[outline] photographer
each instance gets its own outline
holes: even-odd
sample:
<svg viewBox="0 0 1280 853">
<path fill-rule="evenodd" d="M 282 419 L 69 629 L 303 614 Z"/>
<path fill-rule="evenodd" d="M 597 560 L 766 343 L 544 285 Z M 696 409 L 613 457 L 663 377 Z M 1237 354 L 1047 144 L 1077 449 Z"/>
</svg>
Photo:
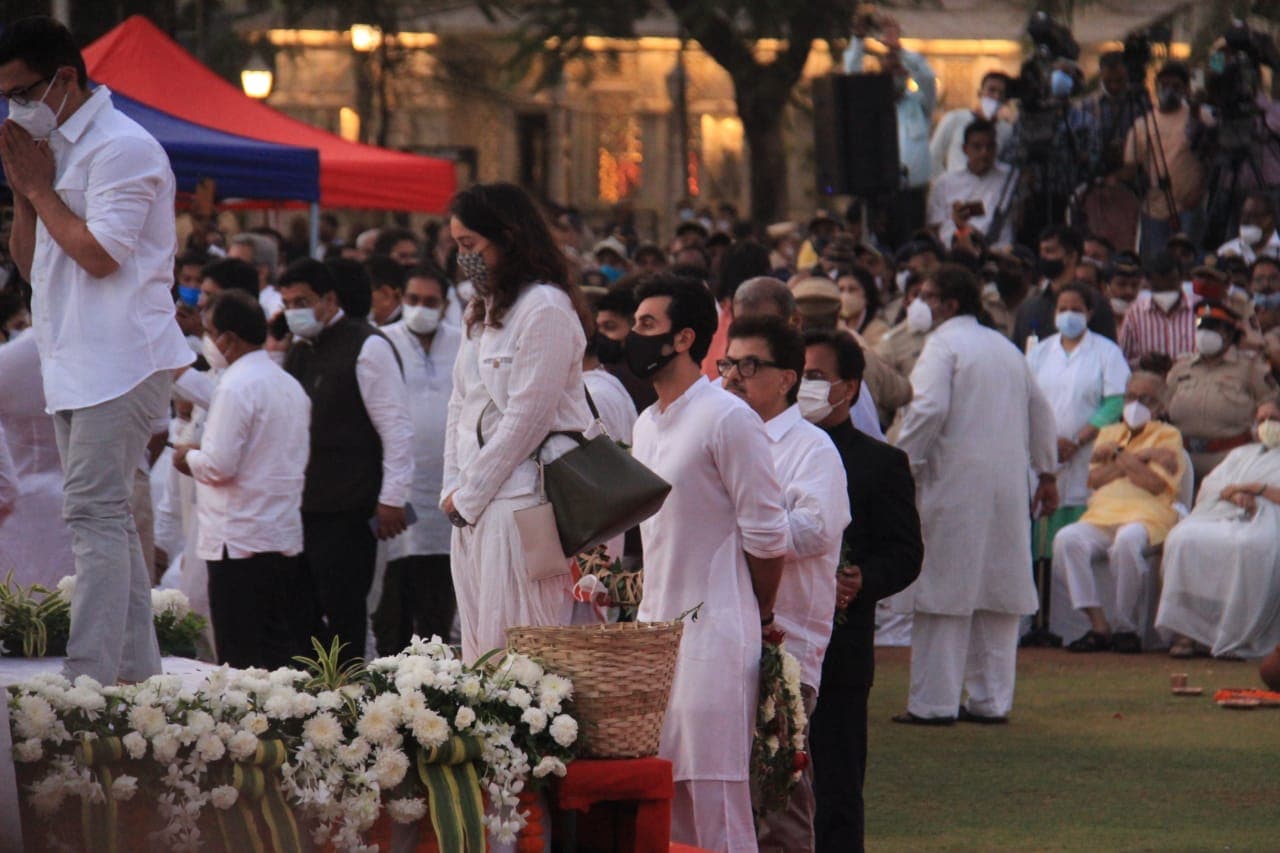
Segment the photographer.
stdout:
<svg viewBox="0 0 1280 853">
<path fill-rule="evenodd" d="M 1122 168 L 1126 140 L 1135 122 L 1145 111 L 1144 98 L 1134 96 L 1123 50 L 1101 54 L 1099 61 L 1099 89 L 1084 99 L 1080 106 L 1091 115 L 1096 131 L 1093 137 L 1089 159 L 1092 166 L 1090 177 L 1105 178 Z"/>
<path fill-rule="evenodd" d="M 986 72 L 981 78 L 977 106 L 973 108 L 962 107 L 949 111 L 940 119 L 930 142 L 932 162 L 932 175 L 935 180 L 946 171 L 963 171 L 967 165 L 967 156 L 963 149 L 965 129 L 975 120 L 982 119 L 994 123 L 996 128 L 997 152 L 1006 149 L 1012 136 L 1013 124 L 1002 108 L 1007 102 L 1012 81 L 1007 74 L 999 70 Z"/>
<path fill-rule="evenodd" d="M 1008 245 L 1012 239 L 1011 229 L 1006 221 L 998 233 L 989 233 L 1001 192 L 1010 172 L 1010 167 L 996 162 L 997 130 L 994 122 L 978 118 L 965 127 L 963 149 L 967 158 L 967 165 L 963 170 L 943 172 L 934 179 L 929 198 L 927 224 L 944 246 L 967 249 L 973 253 L 972 238 L 975 234 L 984 239 L 986 245 Z"/>
</svg>

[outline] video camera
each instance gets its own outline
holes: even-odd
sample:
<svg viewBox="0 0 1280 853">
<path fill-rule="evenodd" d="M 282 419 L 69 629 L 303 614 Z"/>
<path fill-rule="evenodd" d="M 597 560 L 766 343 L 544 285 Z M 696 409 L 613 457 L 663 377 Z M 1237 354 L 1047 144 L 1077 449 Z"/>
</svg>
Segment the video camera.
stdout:
<svg viewBox="0 0 1280 853">
<path fill-rule="evenodd" d="M 1077 60 L 1080 52 L 1078 45 L 1069 29 L 1043 12 L 1037 12 L 1029 20 L 1026 31 L 1035 48 L 1022 65 L 1018 77 L 1011 83 L 1009 96 L 1018 99 L 1021 127 L 1020 140 L 1028 152 L 1044 151 L 1051 145 L 1055 131 L 1056 117 L 1052 109 L 1056 99 L 1052 90 L 1052 75 L 1056 61 L 1062 59 Z"/>
<path fill-rule="evenodd" d="M 1217 145 L 1226 152 L 1241 152 L 1249 148 L 1255 140 L 1254 121 L 1259 112 L 1257 97 L 1261 87 L 1261 65 L 1277 70 L 1280 64 L 1275 44 L 1266 33 L 1250 30 L 1243 21 L 1236 20 L 1223 35 L 1223 45 L 1209 57 L 1205 82 L 1206 100 L 1218 113 Z"/>
<path fill-rule="evenodd" d="M 1168 47 L 1172 40 L 1172 27 L 1167 23 L 1157 23 L 1144 30 L 1134 32 L 1127 35 L 1123 43 L 1123 60 L 1130 86 L 1136 88 L 1145 87 L 1148 68 L 1154 56 L 1153 45 L 1158 44 L 1163 45 L 1168 56 Z"/>
</svg>

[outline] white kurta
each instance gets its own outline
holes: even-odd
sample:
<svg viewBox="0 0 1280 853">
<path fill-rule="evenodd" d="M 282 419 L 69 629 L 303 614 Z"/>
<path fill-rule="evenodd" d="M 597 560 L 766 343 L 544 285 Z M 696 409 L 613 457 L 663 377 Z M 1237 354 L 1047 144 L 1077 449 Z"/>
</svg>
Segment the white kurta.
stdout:
<svg viewBox="0 0 1280 853">
<path fill-rule="evenodd" d="M 1130 371 L 1123 353 L 1115 343 L 1087 329 L 1074 351 L 1067 352 L 1062 345 L 1060 333 L 1039 341 L 1027 356 L 1028 364 L 1040 388 L 1053 410 L 1058 436 L 1073 440 L 1086 425 L 1106 397 L 1123 395 Z M 1091 442 L 1080 447 L 1067 463 L 1056 468 L 1061 506 L 1085 506 L 1089 498 L 1088 471 L 1093 446 Z"/>
<path fill-rule="evenodd" d="M 897 443 L 908 455 L 916 479 L 925 550 L 921 577 L 894 600 L 896 609 L 943 615 L 969 615 L 978 610 L 1026 615 L 1038 607 L 1031 571 L 1030 492 L 1026 474 L 1026 460 L 1039 472 L 1051 472 L 1056 464 L 1056 431 L 1052 412 L 1019 351 L 1004 336 L 980 325 L 972 315 L 950 318 L 931 333 L 910 379 L 915 395 L 907 409 Z"/>
<path fill-rule="evenodd" d="M 701 603 L 699 619 L 686 622 L 661 740 L 660 755 L 673 762 L 675 780 L 747 781 L 761 643 L 758 610 L 745 553 L 766 559 L 787 554 L 788 523 L 781 490 L 775 477 L 763 423 L 744 402 L 701 377 L 663 412 L 657 403 L 643 411 L 635 427 L 634 456 L 674 486 L 660 511 L 640 525 L 645 554 L 645 592 L 638 614 L 639 621 L 668 621 Z"/>
<path fill-rule="evenodd" d="M 845 529 L 851 520 L 846 477 L 839 453 L 827 433 L 804 420 L 796 404 L 765 423 L 776 474 L 783 491 L 789 523 L 788 554 L 775 605 L 776 624 L 786 633 L 786 649 L 795 656 L 801 667 L 801 682 L 816 689 L 820 685 L 822 664 L 832 631 L 836 599 L 836 576 Z"/>
<path fill-rule="evenodd" d="M 401 321 L 380 329 L 396 348 L 402 365 L 413 429 L 414 472 L 409 498 L 419 519 L 402 534 L 387 542 L 387 559 L 393 560 L 416 555 L 440 555 L 449 553 L 452 527 L 445 516 L 436 510 L 443 479 L 444 450 L 453 367 L 462 342 L 462 330 L 446 323 L 439 325 L 427 352 L 419 339 Z"/>
<path fill-rule="evenodd" d="M 1280 641 L 1280 506 L 1258 497 L 1256 512 L 1250 519 L 1241 508 L 1218 497 L 1228 485 L 1257 482 L 1280 488 L 1280 449 L 1267 450 L 1256 442 L 1233 450 L 1203 481 L 1199 500 L 1190 516 L 1174 527 L 1164 545 L 1163 588 L 1155 625 L 1159 628 L 1183 634 L 1210 647 L 1214 655 L 1233 654 L 1248 658 L 1265 657 Z"/>
</svg>

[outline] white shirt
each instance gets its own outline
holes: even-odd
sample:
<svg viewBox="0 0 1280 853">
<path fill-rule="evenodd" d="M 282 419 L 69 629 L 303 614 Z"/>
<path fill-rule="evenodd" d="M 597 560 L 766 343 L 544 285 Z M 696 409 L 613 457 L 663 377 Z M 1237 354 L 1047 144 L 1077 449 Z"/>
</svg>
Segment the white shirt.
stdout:
<svg viewBox="0 0 1280 853">
<path fill-rule="evenodd" d="M 801 683 L 817 688 L 820 683 L 823 659 L 831 636 L 836 602 L 836 573 L 839 565 L 843 533 L 851 518 L 846 477 L 841 458 L 828 434 L 802 418 L 798 406 L 794 405 L 764 424 L 776 473 L 783 490 L 789 525 L 788 554 L 775 605 L 776 623 L 786 634 L 785 646 L 801 665 Z"/>
<path fill-rule="evenodd" d="M 1040 388 L 1052 407 L 1058 436 L 1073 440 L 1086 425 L 1106 397 L 1123 395 L 1130 371 L 1123 353 L 1115 343 L 1100 335 L 1087 330 L 1073 351 L 1067 352 L 1062 346 L 1060 334 L 1055 334 L 1038 343 L 1027 356 L 1028 364 Z M 1091 442 L 1080 447 L 1068 462 L 1057 469 L 1060 500 L 1062 506 L 1085 506 L 1090 492 L 1087 485 L 1089 462 L 1093 447 Z"/>
<path fill-rule="evenodd" d="M 273 363 L 262 349 L 241 356 L 224 371 L 215 389 L 200 449 L 189 452 L 187 461 L 197 486 L 199 529 L 196 550 L 198 557 L 208 560 L 222 559 L 224 546 L 229 557 L 238 559 L 261 553 L 298 554 L 302 548 L 301 499 L 309 454 L 310 400 L 298 381 Z"/>
<path fill-rule="evenodd" d="M 745 553 L 768 559 L 787 554 L 789 524 L 762 422 L 746 403 L 701 376 L 682 396 L 662 410 L 659 403 L 647 407 L 636 423 L 633 456 L 674 486 L 660 511 L 640 525 L 645 555 L 645 590 L 638 614 L 639 621 L 668 621 L 701 603 L 698 621 L 686 621 L 658 754 L 674 763 L 674 779 L 747 781 L 761 641 L 758 610 Z"/>
<path fill-rule="evenodd" d="M 879 420 L 879 414 L 870 388 L 863 381 L 858 397 L 851 409 L 851 419 L 854 426 L 863 433 L 882 441 L 885 439 Z"/>
<path fill-rule="evenodd" d="M 1253 247 L 1238 236 L 1228 241 L 1218 248 L 1216 255 L 1220 257 L 1231 255 L 1239 256 L 1247 265 L 1252 265 L 1259 255 L 1280 259 L 1280 231 L 1273 230 L 1272 235 L 1260 253 L 1254 251 Z"/>
<path fill-rule="evenodd" d="M 585 333 L 566 293 L 557 286 L 541 282 L 525 287 L 498 328 L 488 326 L 465 338 L 455 365 L 453 394 L 450 399 L 441 500 L 453 492 L 454 507 L 473 525 L 493 499 L 533 495 L 537 487 L 537 467 L 530 458 L 551 431 L 585 431 L 592 422 L 583 391 L 581 363 L 585 347 Z M 550 462 L 575 444 L 570 438 L 558 437 L 546 442 L 542 458 Z M 477 423 L 483 417 L 484 448 L 477 441 Z"/>
<path fill-rule="evenodd" d="M 926 188 L 930 181 L 932 165 L 929 143 L 931 120 L 937 97 L 936 75 L 922 55 L 914 51 L 902 50 L 899 54 L 902 64 L 907 70 L 914 89 L 910 86 L 898 96 L 895 103 L 900 164 L 906 171 L 906 186 L 913 188 Z M 863 39 L 853 36 L 843 56 L 844 71 L 854 73 L 862 70 L 865 47 Z"/>
<path fill-rule="evenodd" d="M 958 108 L 949 111 L 940 119 L 929 144 L 934 178 L 946 171 L 963 170 L 967 167 L 967 156 L 963 151 L 964 132 L 969 125 L 978 118 L 974 110 L 969 108 Z M 997 140 L 997 152 L 1005 151 L 1012 137 L 1013 127 L 1012 122 L 998 117 L 995 121 Z"/>
<path fill-rule="evenodd" d="M 425 350 L 420 339 L 400 321 L 380 329 L 394 345 L 403 366 L 410 418 L 412 422 L 414 470 L 410 498 L 419 520 L 388 543 L 387 557 L 392 560 L 415 555 L 449 554 L 452 526 L 443 514 L 435 510 L 442 484 L 449 398 L 451 394 L 454 363 L 462 343 L 462 331 L 446 322 L 439 325 L 431 341 L 430 350 Z"/>
<path fill-rule="evenodd" d="M 175 182 L 166 154 L 151 135 L 112 106 L 108 89 L 102 86 L 50 136 L 49 144 L 56 160 L 54 189 L 69 209 L 84 221 L 95 240 L 120 266 L 113 274 L 95 279 L 56 244 L 41 221 L 37 223 L 32 269 L 32 321 L 42 363 L 48 412 L 86 408 L 122 396 L 154 373 L 190 364 L 194 359 L 175 320 L 171 291 L 176 241 L 174 210 Z"/>
<path fill-rule="evenodd" d="M 986 210 L 983 215 L 969 218 L 970 225 L 985 235 L 999 206 L 1003 190 L 1010 194 L 1016 189 L 1012 185 L 1006 186 L 1011 170 L 1007 164 L 997 163 L 983 175 L 978 175 L 967 169 L 944 172 L 934 178 L 928 200 L 926 221 L 929 228 L 936 228 L 944 246 L 950 246 L 956 230 L 952 214 L 952 202 L 982 201 Z M 987 244 L 994 247 L 1012 243 L 1012 226 L 1007 217 L 999 235 L 987 235 Z"/>
<path fill-rule="evenodd" d="M 283 311 L 285 308 L 282 294 L 275 285 L 269 285 L 259 291 L 259 303 L 263 310 L 266 318 L 269 321 L 277 314 Z"/>
<path fill-rule="evenodd" d="M 0 427 L 0 521 L 6 518 L 13 510 L 19 495 L 19 486 L 18 475 L 8 445 L 2 424 Z"/>
<path fill-rule="evenodd" d="M 633 443 L 633 432 L 635 423 L 638 417 L 634 402 L 621 381 L 604 369 L 598 367 L 583 373 L 583 381 L 599 413 L 601 422 L 611 438 L 629 446 Z"/>
</svg>

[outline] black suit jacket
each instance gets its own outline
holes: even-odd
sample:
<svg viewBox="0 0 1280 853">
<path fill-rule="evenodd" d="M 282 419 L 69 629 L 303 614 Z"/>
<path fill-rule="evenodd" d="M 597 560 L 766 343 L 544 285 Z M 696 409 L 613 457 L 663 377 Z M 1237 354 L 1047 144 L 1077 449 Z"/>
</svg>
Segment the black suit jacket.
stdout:
<svg viewBox="0 0 1280 853">
<path fill-rule="evenodd" d="M 844 533 L 844 545 L 850 561 L 861 568 L 864 586 L 847 609 L 843 624 L 837 621 L 823 662 L 822 686 L 870 686 L 874 677 L 875 603 L 906 588 L 920 575 L 924 549 L 915 497 L 915 486 L 905 452 L 865 435 L 846 421 L 828 431 L 841 456 L 846 471 L 852 521 Z"/>
</svg>

